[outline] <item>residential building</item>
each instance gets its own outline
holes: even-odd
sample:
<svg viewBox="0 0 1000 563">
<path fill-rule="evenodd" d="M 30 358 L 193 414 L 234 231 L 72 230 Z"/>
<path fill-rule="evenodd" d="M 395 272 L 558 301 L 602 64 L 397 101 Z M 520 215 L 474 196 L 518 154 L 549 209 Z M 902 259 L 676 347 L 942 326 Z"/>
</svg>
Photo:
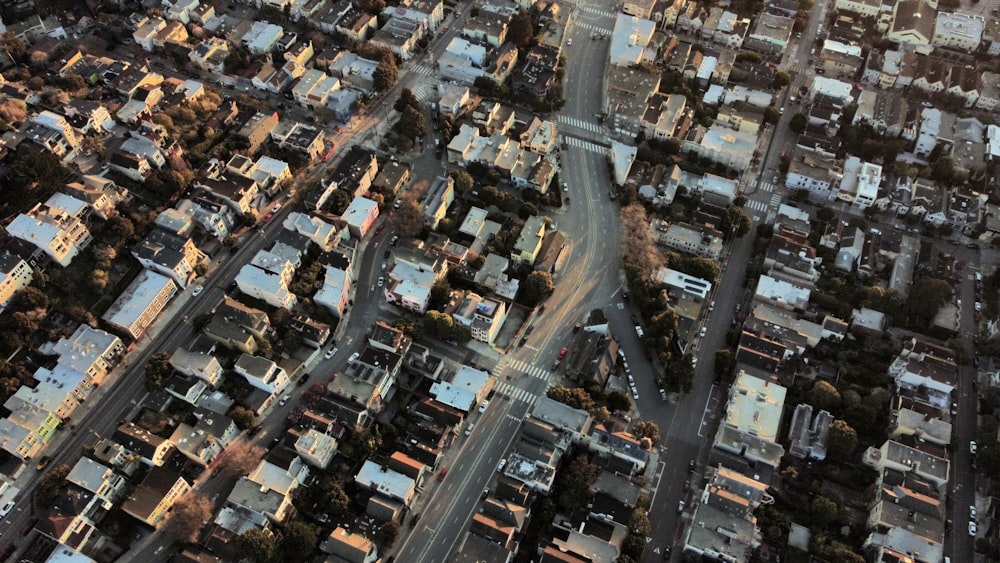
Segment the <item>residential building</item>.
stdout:
<svg viewBox="0 0 1000 563">
<path fill-rule="evenodd" d="M 722 256 L 724 234 L 711 227 L 704 227 L 682 223 L 676 223 L 668 226 L 665 231 L 658 231 L 654 233 L 657 242 L 663 246 L 684 252 L 717 260 Z"/>
<path fill-rule="evenodd" d="M 131 493 L 128 498 L 122 505 L 122 510 L 146 525 L 156 528 L 162 523 L 173 505 L 191 490 L 191 486 L 184 478 L 170 470 L 160 467 L 153 467 L 145 478 Z"/>
<path fill-rule="evenodd" d="M 26 261 L 4 249 L 0 254 L 0 311 L 4 310 L 9 303 L 14 294 L 28 286 L 32 280 L 33 270 Z"/>
<path fill-rule="evenodd" d="M 336 438 L 312 428 L 300 431 L 296 430 L 291 431 L 296 437 L 294 445 L 295 452 L 307 463 L 320 469 L 325 469 L 333 458 L 337 451 L 338 443 Z"/>
<path fill-rule="evenodd" d="M 436 282 L 446 275 L 448 267 L 446 258 L 440 257 L 433 257 L 416 253 L 403 253 L 397 252 L 392 267 L 389 271 L 389 282 L 385 291 L 386 300 L 403 308 L 421 314 L 426 312 L 430 297 L 431 290 Z"/>
<path fill-rule="evenodd" d="M 432 229 L 436 229 L 441 219 L 445 218 L 448 210 L 455 198 L 454 183 L 453 179 L 449 176 L 438 176 L 434 181 L 422 200 L 421 205 L 424 211 L 424 216 L 425 220 Z"/>
<path fill-rule="evenodd" d="M 629 67 L 641 62 L 652 60 L 655 56 L 656 48 L 650 45 L 656 26 L 655 22 L 623 13 L 618 13 L 616 18 L 610 41 L 610 65 Z"/>
<path fill-rule="evenodd" d="M 320 348 L 326 343 L 330 336 L 330 326 L 304 315 L 299 315 L 288 321 L 287 328 L 296 332 L 302 337 L 303 344 L 313 348 Z"/>
<path fill-rule="evenodd" d="M 348 207 L 340 217 L 347 225 L 352 236 L 359 240 L 365 238 L 379 215 L 379 208 L 377 203 L 373 200 L 360 196 L 356 196 L 351 202 Z"/>
<path fill-rule="evenodd" d="M 12 413 L 0 421 L 0 448 L 21 459 L 29 459 L 50 441 L 62 420 L 55 413 L 51 412 L 32 402 L 26 401 L 15 395 L 10 397 L 4 405 Z"/>
<path fill-rule="evenodd" d="M 310 473 L 309 468 L 295 452 L 282 448 L 277 448 L 269 451 L 252 472 L 246 477 L 263 489 L 271 490 L 283 495 L 289 495 L 300 486 L 304 485 Z"/>
<path fill-rule="evenodd" d="M 136 340 L 142 336 L 177 292 L 177 287 L 170 278 L 149 270 L 143 270 L 115 301 L 101 318 L 113 327 L 121 331 L 131 339 Z"/>
<path fill-rule="evenodd" d="M 416 484 L 413 479 L 370 460 L 366 460 L 355 477 L 355 482 L 358 486 L 371 491 L 378 495 L 400 503 L 406 506 L 410 506 L 416 498 Z"/>
<path fill-rule="evenodd" d="M 268 316 L 265 312 L 252 308 L 232 299 L 227 296 L 223 298 L 223 302 L 217 306 L 211 320 L 203 329 L 204 334 L 211 339 L 228 348 L 250 354 L 256 353 L 258 349 L 258 341 L 266 339 L 271 332 Z"/>
<path fill-rule="evenodd" d="M 288 386 L 289 382 L 288 376 L 284 369 L 280 367 L 272 361 L 259 356 L 254 356 L 244 353 L 237 360 L 233 368 L 236 373 L 244 377 L 250 385 L 273 395 L 281 392 Z"/>
<path fill-rule="evenodd" d="M 789 452 L 792 456 L 802 459 L 808 458 L 822 461 L 826 457 L 829 428 L 834 420 L 833 416 L 825 410 L 820 410 L 814 417 L 812 404 L 802 403 L 796 407 L 793 415 L 789 432 L 790 443 Z"/>
<path fill-rule="evenodd" d="M 242 146 L 248 149 L 250 155 L 256 154 L 262 144 L 267 141 L 271 133 L 277 125 L 279 120 L 277 112 L 267 113 L 257 112 L 246 121 L 236 133 L 236 137 Z"/>
<path fill-rule="evenodd" d="M 707 130 L 703 130 L 700 138 L 685 140 L 685 149 L 695 152 L 701 157 L 709 159 L 734 170 L 743 170 L 749 166 L 756 149 L 756 136 L 751 134 L 732 130 L 719 123 L 715 123 Z"/>
<path fill-rule="evenodd" d="M 192 240 L 180 237 L 160 229 L 152 229 L 143 240 L 133 247 L 131 253 L 143 267 L 168 277 L 174 281 L 179 287 L 184 288 L 197 276 L 196 267 L 207 260 L 207 256 L 197 248 Z"/>
<path fill-rule="evenodd" d="M 265 250 L 261 250 L 254 258 L 251 263 L 242 266 L 235 280 L 241 292 L 257 299 L 261 299 L 272 306 L 292 310 L 298 302 L 295 294 L 290 291 L 288 287 L 294 277 L 295 265 L 287 259 Z"/>
<path fill-rule="evenodd" d="M 68 266 L 77 255 L 91 243 L 92 237 L 83 220 L 86 203 L 63 194 L 55 194 L 45 203 L 37 203 L 25 214 L 18 214 L 6 228 L 8 235 L 18 238 L 36 247 L 61 266 Z M 67 209 L 65 202 L 79 204 Z"/>
<path fill-rule="evenodd" d="M 240 40 L 252 55 L 257 56 L 267 53 L 275 49 L 284 34 L 283 27 L 263 21 L 255 21 L 250 28 L 243 36 Z"/>
<path fill-rule="evenodd" d="M 115 471 L 110 467 L 86 457 L 80 457 L 66 477 L 66 482 L 93 494 L 95 498 L 108 507 L 118 503 L 128 490 L 129 483 L 125 476 Z"/>
<path fill-rule="evenodd" d="M 713 447 L 734 455 L 744 457 L 754 463 L 761 463 L 777 469 L 785 449 L 777 441 L 784 401 L 787 389 L 781 386 L 758 378 L 741 371 L 730 389 L 725 416 L 715 437 Z"/>
<path fill-rule="evenodd" d="M 878 194 L 882 178 L 882 167 L 876 164 L 862 161 L 857 157 L 851 155 L 846 161 L 837 196 L 838 199 L 858 206 L 863 209 L 872 206 L 878 198 Z"/>
<path fill-rule="evenodd" d="M 891 25 L 885 37 L 891 42 L 910 46 L 919 53 L 926 54 L 932 50 L 931 43 L 934 33 L 936 14 L 935 10 L 930 3 L 923 0 L 901 0 L 893 5 Z"/>
<path fill-rule="evenodd" d="M 226 416 L 201 407 L 196 407 L 189 418 L 177 425 L 170 439 L 178 451 L 192 461 L 203 466 L 208 466 L 240 433 L 233 420 Z"/>
<path fill-rule="evenodd" d="M 937 13 L 931 44 L 937 47 L 951 48 L 965 51 L 971 53 L 977 49 L 982 41 L 986 25 L 984 17 L 980 15 L 968 15 L 963 13 L 942 11 Z"/>
<path fill-rule="evenodd" d="M 222 38 L 210 37 L 205 39 L 189 51 L 188 56 L 189 60 L 202 70 L 219 74 L 225 74 L 225 61 L 229 54 L 229 43 Z"/>
<path fill-rule="evenodd" d="M 752 560 L 752 554 L 761 544 L 761 536 L 754 513 L 761 504 L 771 504 L 775 501 L 766 491 L 766 484 L 722 466 L 710 471 L 708 481 L 700 495 L 692 517 L 692 524 L 684 537 L 684 552 L 713 559 L 736 563 L 746 563 Z"/>
<path fill-rule="evenodd" d="M 882 6 L 881 0 L 836 0 L 835 7 L 838 11 L 848 12 L 856 14 L 860 16 L 871 18 L 876 18 L 880 13 Z"/>
<path fill-rule="evenodd" d="M 349 264 L 344 267 L 329 265 L 324 266 L 325 272 L 322 287 L 313 295 L 313 302 L 327 308 L 336 318 L 341 318 L 346 310 L 349 300 L 351 285 Z"/>
<path fill-rule="evenodd" d="M 512 250 L 510 260 L 517 264 L 533 265 L 537 258 L 547 231 L 547 224 L 543 216 L 531 216 L 525 222 L 519 237 Z"/>
<path fill-rule="evenodd" d="M 159 467 L 164 465 L 173 451 L 173 445 L 169 440 L 151 433 L 145 429 L 135 425 L 131 422 L 126 422 L 118 426 L 112 438 L 116 442 L 141 457 L 143 463 L 150 466 Z"/>
<path fill-rule="evenodd" d="M 60 338 L 55 344 L 48 343 L 40 347 L 39 351 L 48 354 L 58 355 L 57 366 L 82 374 L 96 385 L 104 383 L 105 379 L 124 357 L 126 348 L 121 339 L 103 330 L 93 328 L 81 323 L 69 337 Z"/>
<path fill-rule="evenodd" d="M 377 563 L 379 556 L 377 548 L 373 541 L 361 534 L 349 532 L 342 527 L 338 526 L 331 532 L 329 536 L 320 546 L 321 551 L 347 563 Z"/>
<path fill-rule="evenodd" d="M 179 346 L 171 355 L 169 363 L 174 370 L 189 377 L 196 377 L 212 387 L 218 387 L 222 380 L 224 370 L 218 359 L 213 355 L 200 352 L 191 352 Z"/>
<path fill-rule="evenodd" d="M 124 201 L 128 195 L 128 190 L 118 186 L 111 180 L 98 175 L 83 175 L 79 182 L 70 182 L 65 186 L 64 191 L 67 195 L 87 203 L 90 207 L 92 215 L 96 216 L 104 220 L 117 214 L 116 208 L 118 204 Z"/>
<path fill-rule="evenodd" d="M 474 293 L 468 292 L 462 301 L 452 313 L 452 317 L 457 323 L 470 329 L 473 339 L 484 343 L 491 344 L 505 321 L 508 309 L 506 304 L 503 300 L 482 297 Z"/>
</svg>

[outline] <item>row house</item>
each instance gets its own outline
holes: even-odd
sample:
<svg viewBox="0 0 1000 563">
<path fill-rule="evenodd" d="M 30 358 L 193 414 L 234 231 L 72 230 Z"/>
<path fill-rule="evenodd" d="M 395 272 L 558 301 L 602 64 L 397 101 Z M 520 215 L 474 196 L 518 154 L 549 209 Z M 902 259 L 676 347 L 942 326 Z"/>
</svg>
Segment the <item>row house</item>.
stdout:
<svg viewBox="0 0 1000 563">
<path fill-rule="evenodd" d="M 148 235 L 131 250 L 131 254 L 135 257 L 144 268 L 154 271 L 170 278 L 180 287 L 185 288 L 197 276 L 196 267 L 207 260 L 207 256 L 196 247 L 193 241 L 170 233 L 161 229 L 153 229 Z"/>
<path fill-rule="evenodd" d="M 286 258 L 265 250 L 260 250 L 255 256 L 250 264 L 245 264 L 240 270 L 235 279 L 241 292 L 276 307 L 292 310 L 297 303 L 297 297 L 288 288 L 295 274 L 295 265 Z"/>
<path fill-rule="evenodd" d="M 92 242 L 92 236 L 84 222 L 86 203 L 64 194 L 53 194 L 46 203 L 38 203 L 26 213 L 18 214 L 6 228 L 8 235 L 22 240 L 35 247 L 47 255 L 51 260 L 64 267 L 69 265 L 76 256 Z"/>
<path fill-rule="evenodd" d="M 91 214 L 102 219 L 106 220 L 117 213 L 116 207 L 128 198 L 128 189 L 119 186 L 113 181 L 101 176 L 88 174 L 82 176 L 76 181 L 69 183 L 63 188 L 63 192 L 70 196 L 87 203 L 91 210 Z"/>
<path fill-rule="evenodd" d="M 29 264 L 20 257 L 4 249 L 0 254 L 0 312 L 2 312 L 16 293 L 25 288 L 31 283 L 33 276 L 33 270 Z"/>
</svg>

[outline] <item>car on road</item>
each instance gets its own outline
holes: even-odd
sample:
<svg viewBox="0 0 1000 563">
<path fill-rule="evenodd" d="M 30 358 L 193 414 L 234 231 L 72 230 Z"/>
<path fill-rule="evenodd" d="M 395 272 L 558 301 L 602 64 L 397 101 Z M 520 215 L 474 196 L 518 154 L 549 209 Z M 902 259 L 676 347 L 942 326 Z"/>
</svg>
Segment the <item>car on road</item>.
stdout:
<svg viewBox="0 0 1000 563">
<path fill-rule="evenodd" d="M 36 470 L 40 471 L 44 469 L 48 466 L 51 460 L 50 456 L 43 456 L 36 465 Z"/>
<path fill-rule="evenodd" d="M 974 520 L 977 516 L 977 511 L 975 506 L 970 504 L 969 509 L 970 515 L 970 519 Z"/>
<path fill-rule="evenodd" d="M 635 325 L 635 329 L 636 333 L 639 338 L 643 338 L 644 336 L 644 332 L 641 326 L 637 325 Z"/>
<path fill-rule="evenodd" d="M 707 327 L 702 327 L 699 332 L 699 336 L 703 338 L 704 337 L 706 336 L 707 331 Z"/>
<path fill-rule="evenodd" d="M 378 287 L 383 287 L 385 282 L 384 277 L 379 277 L 377 283 Z"/>
<path fill-rule="evenodd" d="M 497 468 L 497 472 L 502 472 L 505 467 L 507 460 L 506 458 L 502 458 L 499 462 Z"/>
<path fill-rule="evenodd" d="M 568 351 L 567 347 L 562 347 L 558 355 L 559 359 L 563 359 L 566 355 Z"/>
<path fill-rule="evenodd" d="M 487 409 L 489 404 L 489 400 L 484 400 L 481 404 L 478 410 L 480 414 L 485 413 Z"/>
<path fill-rule="evenodd" d="M 324 356 L 326 357 L 324 358 L 328 360 L 330 359 L 335 355 L 338 349 L 336 348 L 332 348 L 326 352 Z"/>
<path fill-rule="evenodd" d="M 360 355 L 360 353 L 356 352 L 349 357 L 348 364 L 352 364 L 359 359 Z"/>
<path fill-rule="evenodd" d="M 668 397 L 667 393 L 663 388 L 659 388 L 659 393 L 663 401 L 667 401 Z"/>
<path fill-rule="evenodd" d="M 633 399 L 637 401 L 639 398 L 638 392 L 636 388 L 632 386 L 631 391 L 631 392 Z"/>
<path fill-rule="evenodd" d="M 677 511 L 678 513 L 682 513 L 685 507 L 685 503 L 682 499 L 678 504 Z"/>
<path fill-rule="evenodd" d="M 979 245 L 976 243 L 968 243 L 967 245 L 966 243 L 966 248 L 973 249 L 979 249 Z"/>
<path fill-rule="evenodd" d="M 282 204 L 278 203 L 274 205 L 271 210 L 272 213 L 276 213 L 281 210 L 281 205 Z"/>
<path fill-rule="evenodd" d="M 285 394 L 287 395 L 283 396 L 279 402 L 279 406 L 283 406 L 286 405 L 289 400 L 290 400 L 291 396 L 290 394 Z"/>
<path fill-rule="evenodd" d="M 572 39 L 568 39 L 567 42 L 567 46 L 571 46 L 572 44 Z"/>
<path fill-rule="evenodd" d="M 527 337 L 522 337 L 518 344 L 519 347 L 523 347 L 526 343 L 527 339 Z"/>
<path fill-rule="evenodd" d="M 977 534 L 977 526 L 975 522 L 971 521 L 968 524 L 968 530 L 969 536 L 975 537 Z"/>
<path fill-rule="evenodd" d="M 710 311 L 708 312 L 713 312 L 715 307 L 715 302 L 714 300 L 710 302 L 708 310 Z"/>
<path fill-rule="evenodd" d="M 969 450 L 972 455 L 975 455 L 977 452 L 977 443 L 974 441 L 970 441 L 969 446 Z"/>
<path fill-rule="evenodd" d="M 465 436 L 470 436 L 474 429 L 475 425 L 470 423 L 466 428 L 464 432 Z"/>
<path fill-rule="evenodd" d="M 689 472 L 693 472 L 695 469 L 695 460 L 691 459 L 689 462 L 688 469 L 689 467 Z"/>
<path fill-rule="evenodd" d="M 390 246 L 394 247 L 397 246 L 399 239 L 399 235 L 393 235 L 390 240 Z"/>
<path fill-rule="evenodd" d="M 698 360 L 699 359 L 695 356 L 693 356 L 691 360 L 691 364 L 693 368 L 697 366 Z"/>
<path fill-rule="evenodd" d="M 194 297 L 196 297 L 201 294 L 201 293 L 204 289 L 203 285 L 199 285 L 193 288 L 192 295 Z"/>
<path fill-rule="evenodd" d="M 311 375 L 310 373 L 304 373 L 300 378 L 297 383 L 297 386 L 301 386 L 305 385 L 308 381 Z"/>
<path fill-rule="evenodd" d="M 11 500 L 2 507 L 0 507 L 0 518 L 6 516 L 12 509 L 15 505 L 15 501 Z"/>
</svg>

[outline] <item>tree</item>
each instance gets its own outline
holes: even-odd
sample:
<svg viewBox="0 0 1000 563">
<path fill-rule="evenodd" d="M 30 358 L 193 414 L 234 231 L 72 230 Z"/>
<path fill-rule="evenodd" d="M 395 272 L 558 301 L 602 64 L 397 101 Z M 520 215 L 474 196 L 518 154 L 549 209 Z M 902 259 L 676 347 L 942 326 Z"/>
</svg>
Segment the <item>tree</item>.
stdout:
<svg viewBox="0 0 1000 563">
<path fill-rule="evenodd" d="M 520 219 L 525 220 L 529 217 L 538 215 L 539 211 L 536 205 L 526 202 L 521 205 L 518 210 L 518 215 Z"/>
<path fill-rule="evenodd" d="M 777 124 L 780 118 L 779 111 L 773 106 L 769 106 L 764 109 L 763 119 L 764 123 L 772 125 L 772 126 Z"/>
<path fill-rule="evenodd" d="M 925 277 L 919 279 L 913 283 L 907 303 L 908 310 L 911 315 L 926 318 L 933 318 L 944 304 L 952 298 L 953 290 L 950 284 L 942 279 Z"/>
<path fill-rule="evenodd" d="M 317 540 L 315 528 L 311 525 L 303 521 L 297 520 L 290 523 L 285 527 L 281 544 L 281 550 L 283 554 L 283 561 L 305 561 L 309 559 L 316 546 Z"/>
<path fill-rule="evenodd" d="M 37 506 L 44 509 L 50 508 L 53 504 L 58 496 L 60 490 L 65 483 L 67 477 L 70 471 L 70 466 L 65 464 L 61 464 L 52 469 L 39 480 L 35 490 L 34 499 Z"/>
<path fill-rule="evenodd" d="M 395 224 L 395 230 L 403 237 L 412 238 L 420 234 L 424 228 L 424 216 L 419 204 L 415 198 L 408 196 L 404 196 L 401 201 L 400 208 L 393 213 L 392 217 Z"/>
<path fill-rule="evenodd" d="M 0 118 L 13 125 L 17 125 L 23 123 L 27 118 L 27 108 L 26 104 L 23 100 L 8 98 L 0 100 Z"/>
<path fill-rule="evenodd" d="M 731 350 L 727 349 L 720 349 L 716 351 L 714 358 L 714 371 L 717 376 L 724 377 L 730 373 L 734 365 L 734 358 Z"/>
<path fill-rule="evenodd" d="M 408 88 L 403 88 L 401 91 L 399 96 L 393 106 L 395 110 L 401 113 L 408 107 L 419 109 L 419 102 L 413 92 Z"/>
<path fill-rule="evenodd" d="M 448 339 L 451 335 L 455 326 L 453 318 L 450 314 L 444 313 L 432 309 L 427 311 L 424 316 L 424 329 L 431 335 L 439 339 Z"/>
<path fill-rule="evenodd" d="M 387 549 L 393 546 L 399 534 L 399 525 L 393 520 L 389 520 L 379 527 L 376 533 L 376 540 L 378 544 Z"/>
<path fill-rule="evenodd" d="M 89 281 L 90 286 L 99 291 L 103 290 L 109 284 L 109 276 L 107 271 L 95 268 L 91 273 Z"/>
<path fill-rule="evenodd" d="M 522 302 L 528 306 L 535 306 L 546 297 L 552 293 L 554 289 L 554 283 L 550 273 L 543 271 L 532 271 L 526 279 L 519 293 Z"/>
<path fill-rule="evenodd" d="M 374 89 L 379 92 L 384 92 L 390 89 L 394 85 L 398 78 L 398 69 L 393 55 L 388 49 L 384 49 L 379 52 L 379 63 L 372 75 Z"/>
<path fill-rule="evenodd" d="M 557 386 L 547 389 L 546 396 L 549 398 L 567 405 L 573 408 L 589 411 L 594 408 L 595 404 L 590 395 L 581 387 L 572 388 Z"/>
<path fill-rule="evenodd" d="M 792 116 L 789 122 L 789 128 L 793 133 L 800 134 L 804 132 L 808 123 L 808 119 L 807 116 L 801 113 L 797 113 Z"/>
<path fill-rule="evenodd" d="M 399 133 L 412 140 L 420 139 L 426 135 L 426 127 L 423 115 L 415 106 L 406 106 L 401 113 L 401 117 L 397 123 L 397 129 Z"/>
<path fill-rule="evenodd" d="M 454 169 L 449 171 L 448 176 L 453 180 L 455 193 L 464 194 L 470 191 L 474 185 L 474 181 L 471 175 L 467 171 L 460 169 Z"/>
<path fill-rule="evenodd" d="M 268 563 L 274 559 L 276 548 L 276 539 L 271 531 L 260 528 L 254 527 L 236 537 L 236 545 L 239 553 L 244 557 L 248 558 L 255 563 Z"/>
<path fill-rule="evenodd" d="M 575 457 L 564 467 L 560 470 L 557 476 L 556 490 L 559 491 L 558 500 L 560 507 L 571 510 L 585 506 L 590 496 L 590 488 L 597 479 L 598 469 L 596 465 L 590 462 L 586 455 L 580 454 Z"/>
<path fill-rule="evenodd" d="M 229 416 L 237 427 L 242 430 L 247 430 L 257 426 L 257 420 L 253 411 L 245 407 L 237 405 L 230 411 Z"/>
<path fill-rule="evenodd" d="M 740 238 L 749 233 L 752 223 L 749 216 L 741 209 L 737 207 L 731 206 L 725 209 L 722 216 L 721 231 L 727 234 L 732 233 L 733 237 Z"/>
<path fill-rule="evenodd" d="M 851 461 L 852 456 L 856 449 L 858 444 L 858 439 L 857 432 L 844 420 L 836 419 L 831 423 L 829 428 L 828 443 L 829 453 L 833 458 L 844 461 Z"/>
<path fill-rule="evenodd" d="M 244 441 L 238 441 L 231 444 L 224 450 L 218 463 L 217 471 L 221 475 L 233 477 L 234 476 L 247 474 L 255 468 L 264 454 L 263 448 L 254 445 L 250 442 Z"/>
<path fill-rule="evenodd" d="M 660 431 L 658 425 L 652 421 L 641 421 L 633 424 L 631 433 L 635 436 L 641 438 L 647 438 L 655 445 L 659 443 L 661 439 Z"/>
<path fill-rule="evenodd" d="M 207 521 L 212 517 L 212 511 L 213 507 L 211 501 L 203 495 L 192 491 L 187 494 L 174 505 L 164 528 L 165 532 L 177 540 L 184 542 L 195 542 L 199 532 Z"/>
<path fill-rule="evenodd" d="M 150 357 L 144 369 L 146 377 L 146 389 L 152 391 L 162 389 L 165 381 L 173 372 L 173 367 L 169 364 L 170 354 L 166 352 L 159 352 Z"/>
<path fill-rule="evenodd" d="M 4 51 L 14 62 L 21 62 L 27 52 L 27 48 L 24 42 L 12 33 L 8 31 L 3 33 L 0 37 L 0 50 Z"/>
<path fill-rule="evenodd" d="M 689 275 L 703 279 L 712 283 L 716 283 L 719 278 L 721 271 L 717 263 L 712 259 L 705 257 L 693 257 L 682 260 L 677 266 L 677 269 Z"/>
<path fill-rule="evenodd" d="M 107 220 L 103 232 L 103 236 L 106 242 L 111 245 L 117 247 L 124 243 L 134 235 L 135 227 L 133 223 L 129 218 L 120 215 L 116 215 Z"/>
<path fill-rule="evenodd" d="M 24 210 L 39 201 L 44 201 L 64 186 L 70 173 L 62 164 L 59 158 L 49 151 L 42 150 L 27 153 L 14 161 L 4 194 L 6 202 L 16 210 Z"/>
<path fill-rule="evenodd" d="M 841 402 L 841 395 L 837 388 L 829 382 L 822 380 L 817 380 L 806 395 L 806 401 L 814 407 L 814 408 L 831 412 L 838 410 Z"/>
<path fill-rule="evenodd" d="M 16 311 L 20 311 L 47 310 L 49 306 L 49 300 L 47 295 L 39 289 L 33 286 L 28 286 L 18 292 L 11 298 L 10 305 L 11 310 Z"/>
<path fill-rule="evenodd" d="M 839 508 L 836 502 L 822 495 L 818 495 L 813 498 L 810 507 L 810 515 L 814 523 L 820 526 L 826 526 L 835 521 L 839 515 Z"/>
<path fill-rule="evenodd" d="M 779 71 L 775 73 L 773 80 L 773 88 L 777 90 L 783 88 L 787 86 L 791 83 L 791 78 L 785 71 Z"/>
<path fill-rule="evenodd" d="M 507 33 L 507 39 L 519 48 L 527 46 L 534 34 L 534 23 L 530 14 L 526 11 L 521 11 L 512 16 L 508 24 Z"/>
</svg>

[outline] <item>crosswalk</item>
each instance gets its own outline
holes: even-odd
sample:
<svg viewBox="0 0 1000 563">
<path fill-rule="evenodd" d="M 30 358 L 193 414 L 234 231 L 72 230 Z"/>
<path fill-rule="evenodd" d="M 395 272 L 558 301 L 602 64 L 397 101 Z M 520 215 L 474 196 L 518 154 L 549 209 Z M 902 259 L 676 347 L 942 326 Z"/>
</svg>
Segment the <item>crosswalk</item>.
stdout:
<svg viewBox="0 0 1000 563">
<path fill-rule="evenodd" d="M 766 202 L 753 199 L 750 199 L 746 202 L 745 207 L 756 211 L 764 212 L 769 210 L 770 208 L 779 206 L 782 202 L 782 197 L 778 194 L 772 194 L 770 200 Z"/>
<path fill-rule="evenodd" d="M 417 83 L 411 90 L 418 102 L 423 102 L 432 99 L 437 95 L 437 90 L 435 86 L 428 84 Z"/>
<path fill-rule="evenodd" d="M 760 184 L 759 188 L 761 191 L 768 192 L 773 192 L 776 185 L 770 182 L 764 182 Z"/>
<path fill-rule="evenodd" d="M 609 11 L 584 5 L 579 7 L 582 11 L 592 14 L 600 16 L 611 19 L 615 18 L 617 14 L 614 12 Z"/>
<path fill-rule="evenodd" d="M 586 131 L 599 134 L 603 134 L 603 131 L 600 125 L 577 118 L 561 115 L 557 118 L 560 124 L 569 126 Z"/>
<path fill-rule="evenodd" d="M 429 66 L 422 64 L 415 64 L 406 71 L 409 73 L 414 73 L 422 76 L 431 77 L 437 77 L 438 70 L 434 67 Z"/>
<path fill-rule="evenodd" d="M 495 386 L 496 391 L 501 394 L 508 397 L 512 400 L 524 402 L 531 406 L 537 401 L 538 396 L 526 390 L 502 381 L 498 381 Z"/>
<path fill-rule="evenodd" d="M 521 360 L 510 360 L 509 362 L 505 362 L 501 365 L 509 367 L 516 371 L 547 382 L 551 379 L 553 373 L 538 366 L 531 365 Z"/>
<path fill-rule="evenodd" d="M 561 142 L 562 142 L 572 147 L 576 147 L 602 155 L 607 154 L 607 148 L 597 144 L 574 137 L 565 136 L 561 136 Z"/>
<path fill-rule="evenodd" d="M 579 22 L 579 21 L 575 23 L 575 27 L 579 27 L 588 31 L 600 34 L 607 36 L 611 35 L 612 31 L 606 28 L 584 22 Z"/>
</svg>

